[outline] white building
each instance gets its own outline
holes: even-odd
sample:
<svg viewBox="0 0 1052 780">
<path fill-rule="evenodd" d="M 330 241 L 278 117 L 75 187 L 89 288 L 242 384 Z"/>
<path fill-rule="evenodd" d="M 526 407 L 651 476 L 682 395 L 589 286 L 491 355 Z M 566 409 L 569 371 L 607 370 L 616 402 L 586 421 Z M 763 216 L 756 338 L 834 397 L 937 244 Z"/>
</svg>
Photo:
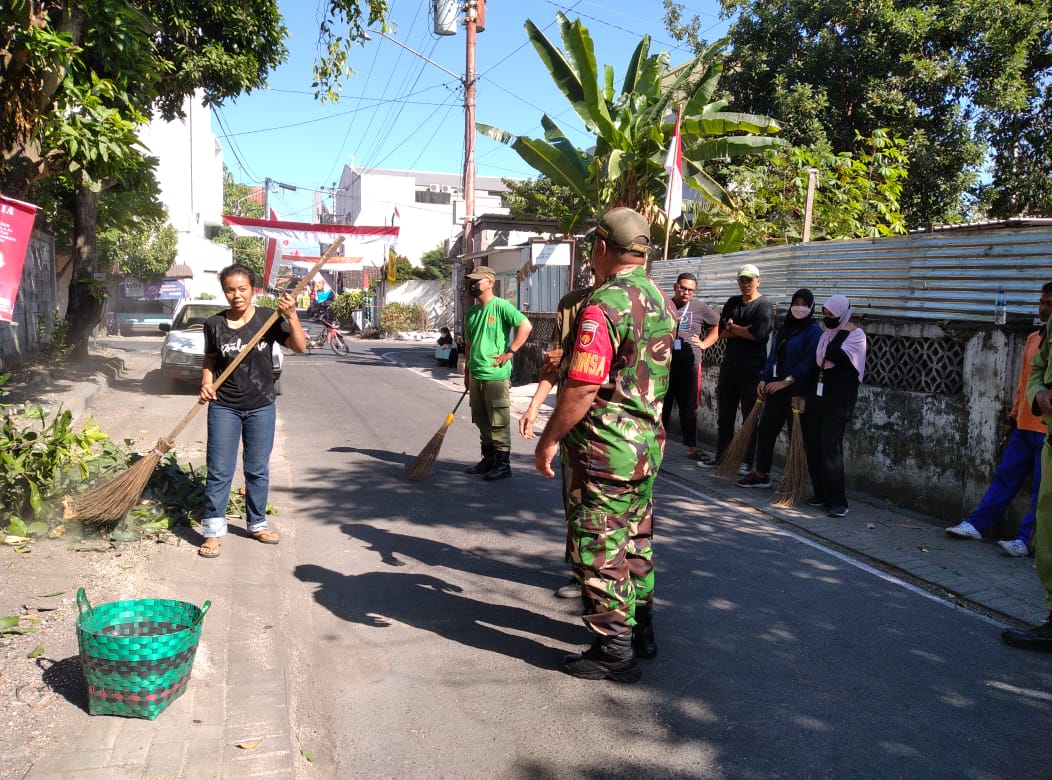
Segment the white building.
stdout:
<svg viewBox="0 0 1052 780">
<path fill-rule="evenodd" d="M 384 169 L 355 169 L 349 165 L 344 167 L 334 199 L 335 214 L 327 218 L 337 223 L 361 226 L 383 226 L 395 224 L 401 228 L 396 251 L 415 265 L 419 265 L 421 255 L 441 245 L 444 249 L 462 232 L 464 215 L 462 179 L 460 174 Z M 499 177 L 477 176 L 475 192 L 475 216 L 509 213 L 501 205 L 501 195 L 509 190 Z"/>
<path fill-rule="evenodd" d="M 175 263 L 189 266 L 194 278 L 183 281 L 191 298 L 202 293 L 222 296 L 217 277 L 218 271 L 233 261 L 228 249 L 209 240 L 222 227 L 223 185 L 223 150 L 212 130 L 210 107 L 202 106 L 199 94 L 184 101 L 185 118 L 168 122 L 157 117 L 139 132 L 140 139 L 150 154 L 159 159 L 156 174 L 161 193 L 160 198 L 168 209 L 170 222 L 178 233 L 178 253 Z"/>
</svg>

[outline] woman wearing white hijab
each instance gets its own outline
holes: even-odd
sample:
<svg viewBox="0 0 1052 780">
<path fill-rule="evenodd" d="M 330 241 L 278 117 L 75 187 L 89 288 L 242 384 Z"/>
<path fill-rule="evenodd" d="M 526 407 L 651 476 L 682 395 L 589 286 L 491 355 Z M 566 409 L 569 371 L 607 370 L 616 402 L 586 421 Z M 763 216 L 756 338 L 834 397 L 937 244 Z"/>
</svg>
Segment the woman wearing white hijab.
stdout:
<svg viewBox="0 0 1052 780">
<path fill-rule="evenodd" d="M 816 355 L 818 374 L 816 382 L 806 401 L 804 428 L 808 467 L 815 494 L 807 501 L 810 506 L 827 506 L 831 517 L 844 517 L 849 512 L 845 492 L 843 449 L 843 438 L 855 406 L 865 367 L 867 340 L 863 331 L 851 322 L 851 305 L 846 295 L 832 295 L 822 307 L 824 331 L 819 340 Z"/>
</svg>

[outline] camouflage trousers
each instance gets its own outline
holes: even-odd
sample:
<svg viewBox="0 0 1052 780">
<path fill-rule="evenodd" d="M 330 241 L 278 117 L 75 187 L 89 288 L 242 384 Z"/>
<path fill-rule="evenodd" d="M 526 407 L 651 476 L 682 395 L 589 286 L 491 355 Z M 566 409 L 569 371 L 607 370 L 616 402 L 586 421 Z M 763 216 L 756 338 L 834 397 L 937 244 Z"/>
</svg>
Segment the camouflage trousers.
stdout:
<svg viewBox="0 0 1052 780">
<path fill-rule="evenodd" d="M 569 530 L 570 560 L 576 579 L 582 583 L 583 621 L 589 630 L 599 635 L 610 636 L 626 633 L 634 626 L 636 605 L 650 605 L 655 582 L 652 558 L 653 508 L 652 492 L 654 476 L 630 482 L 604 480 L 589 475 L 571 461 L 566 507 Z"/>
<path fill-rule="evenodd" d="M 492 446 L 499 452 L 510 452 L 511 446 L 510 423 L 510 380 L 479 380 L 469 375 L 469 400 L 473 423 L 478 427 L 480 435 L 480 442 L 483 447 Z"/>
</svg>

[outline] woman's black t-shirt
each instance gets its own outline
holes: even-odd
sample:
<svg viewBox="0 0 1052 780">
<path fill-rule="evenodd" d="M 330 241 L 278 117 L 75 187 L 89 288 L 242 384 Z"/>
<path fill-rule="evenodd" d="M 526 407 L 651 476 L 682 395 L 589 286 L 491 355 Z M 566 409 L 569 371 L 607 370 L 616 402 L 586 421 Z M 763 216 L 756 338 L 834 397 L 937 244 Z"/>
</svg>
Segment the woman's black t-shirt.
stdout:
<svg viewBox="0 0 1052 780">
<path fill-rule="evenodd" d="M 260 340 L 252 351 L 216 391 L 216 402 L 223 406 L 244 411 L 261 408 L 275 401 L 272 348 L 274 343 L 285 344 L 290 332 L 287 322 L 279 317 Z M 215 354 L 214 379 L 218 377 L 243 349 L 245 345 L 266 322 L 275 310 L 256 306 L 253 318 L 237 329 L 230 328 L 223 313 L 210 317 L 204 325 L 205 355 Z"/>
</svg>

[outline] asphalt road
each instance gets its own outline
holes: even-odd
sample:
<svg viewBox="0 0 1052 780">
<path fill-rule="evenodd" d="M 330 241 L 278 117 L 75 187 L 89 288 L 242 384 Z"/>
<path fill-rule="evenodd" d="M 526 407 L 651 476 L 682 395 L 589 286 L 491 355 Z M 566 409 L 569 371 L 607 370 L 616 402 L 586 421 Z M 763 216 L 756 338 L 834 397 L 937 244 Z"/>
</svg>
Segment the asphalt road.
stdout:
<svg viewBox="0 0 1052 780">
<path fill-rule="evenodd" d="M 402 471 L 437 429 L 459 396 L 445 369 L 428 376 L 399 366 L 399 355 L 428 345 L 355 340 L 348 358 L 325 351 L 287 357 L 270 491 L 282 540 L 266 573 L 280 602 L 264 610 L 279 630 L 295 745 L 311 745 L 315 760 L 296 762 L 296 777 L 442 778 L 847 777 L 1048 778 L 1052 675 L 1045 655 L 1021 653 L 990 639 L 997 627 L 979 616 L 943 603 L 688 485 L 664 477 L 658 482 L 656 543 L 658 659 L 645 662 L 643 681 L 634 686 L 576 680 L 559 671 L 562 654 L 588 645 L 575 603 L 551 595 L 566 578 L 559 485 L 532 472 L 532 444 L 514 437 L 513 479 L 490 484 L 462 472 L 478 458 L 477 434 L 464 407 L 450 428 L 432 479 L 422 484 L 405 481 Z M 193 388 L 173 391 L 158 371 L 119 380 L 105 416 L 110 435 L 147 445 L 169 431 L 195 401 Z M 203 462 L 204 415 L 200 413 L 177 442 L 181 460 Z M 250 554 L 234 540 L 210 579 L 238 576 L 236 562 Z M 157 354 L 159 338 L 119 339 L 122 348 Z M 263 571 L 229 587 L 235 601 L 259 601 L 248 589 Z"/>
<path fill-rule="evenodd" d="M 462 472 L 478 458 L 477 436 L 464 407 L 447 435 L 433 478 L 421 484 L 404 481 L 402 470 L 430 438 L 458 397 L 453 388 L 384 359 L 420 345 L 360 340 L 345 359 L 324 352 L 287 358 L 278 437 L 289 471 L 273 480 L 271 496 L 287 541 L 280 550 L 288 578 L 283 620 L 295 730 L 320 754 L 315 768 L 328 777 L 514 778 L 1049 777 L 1050 667 L 992 641 L 987 620 L 944 603 L 669 479 L 659 479 L 656 534 L 658 659 L 645 662 L 643 681 L 633 687 L 576 680 L 558 671 L 562 655 L 589 643 L 574 603 L 550 595 L 566 578 L 558 481 L 540 479 L 532 470 L 532 445 L 515 437 L 512 479 L 490 484 Z"/>
</svg>

